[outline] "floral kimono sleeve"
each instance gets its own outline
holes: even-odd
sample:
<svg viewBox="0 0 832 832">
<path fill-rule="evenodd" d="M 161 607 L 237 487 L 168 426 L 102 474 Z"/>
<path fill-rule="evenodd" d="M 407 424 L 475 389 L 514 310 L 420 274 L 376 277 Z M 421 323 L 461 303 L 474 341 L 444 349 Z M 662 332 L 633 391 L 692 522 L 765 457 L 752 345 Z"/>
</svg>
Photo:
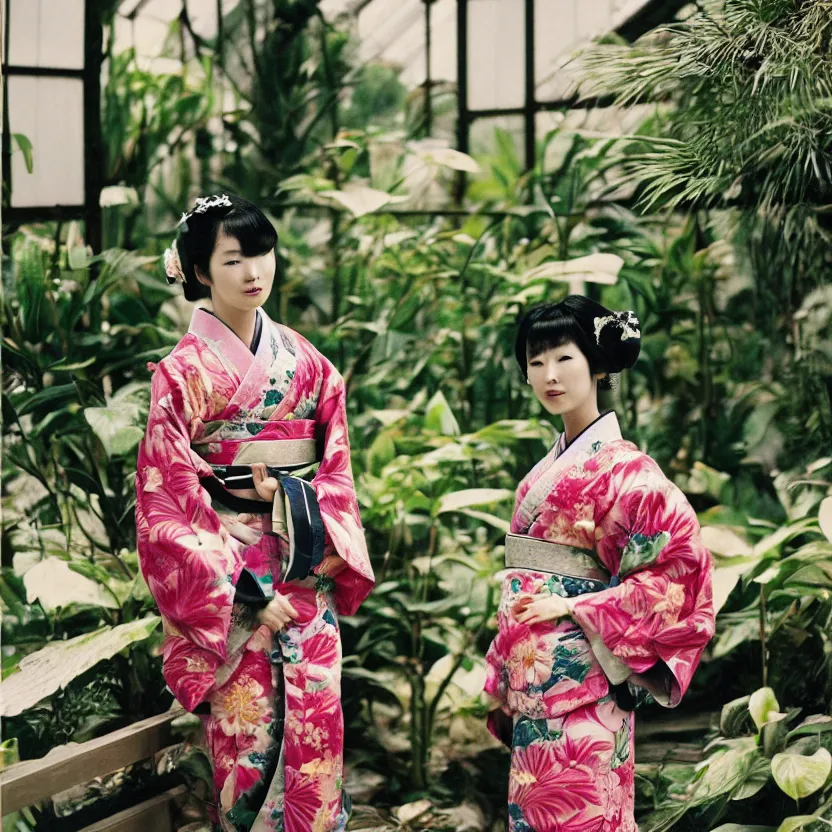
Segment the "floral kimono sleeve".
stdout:
<svg viewBox="0 0 832 832">
<path fill-rule="evenodd" d="M 597 533 L 603 531 L 596 547 L 600 556 L 615 575 L 608 590 L 579 598 L 574 604 L 572 617 L 584 631 L 603 670 L 614 685 L 627 681 L 649 691 L 659 703 L 669 707 L 677 705 L 688 687 L 702 653 L 714 632 L 710 555 L 701 542 L 699 526 L 694 511 L 680 490 L 664 476 L 656 463 L 646 455 L 640 454 L 613 467 L 611 485 L 612 504 Z"/>
<path fill-rule="evenodd" d="M 138 455 L 136 515 L 139 559 L 144 576 L 164 623 L 163 674 L 176 699 L 189 711 L 204 701 L 216 683 L 216 670 L 225 662 L 235 585 L 243 565 L 239 542 L 227 534 L 198 479 L 212 471 L 191 449 L 191 432 L 198 389 L 173 367 L 162 362 L 154 373 L 147 431 Z"/>
<path fill-rule="evenodd" d="M 353 615 L 375 585 L 361 522 L 350 461 L 350 451 L 346 412 L 346 390 L 343 378 L 328 360 L 322 357 L 323 379 L 316 414 L 316 430 L 321 460 L 320 466 L 312 482 L 317 498 L 326 533 L 327 549 L 334 549 L 348 566 L 335 577 L 335 601 L 339 614 Z"/>
</svg>

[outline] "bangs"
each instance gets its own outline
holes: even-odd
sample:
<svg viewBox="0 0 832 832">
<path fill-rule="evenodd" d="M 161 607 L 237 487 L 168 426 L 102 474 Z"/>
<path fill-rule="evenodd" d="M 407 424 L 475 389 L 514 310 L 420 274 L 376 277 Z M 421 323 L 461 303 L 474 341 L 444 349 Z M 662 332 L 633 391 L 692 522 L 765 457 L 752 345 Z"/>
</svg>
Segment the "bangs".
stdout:
<svg viewBox="0 0 832 832">
<path fill-rule="evenodd" d="M 223 218 L 220 225 L 226 235 L 236 238 L 239 242 L 243 256 L 248 257 L 254 257 L 266 254 L 276 247 L 278 236 L 275 228 L 262 211 L 254 206 L 248 210 L 240 210 L 236 208 Z"/>
<path fill-rule="evenodd" d="M 554 318 L 535 321 L 529 330 L 526 342 L 526 356 L 529 361 L 548 350 L 563 346 L 568 343 L 574 343 L 584 352 L 586 338 L 581 328 L 573 317 L 560 315 Z"/>
</svg>

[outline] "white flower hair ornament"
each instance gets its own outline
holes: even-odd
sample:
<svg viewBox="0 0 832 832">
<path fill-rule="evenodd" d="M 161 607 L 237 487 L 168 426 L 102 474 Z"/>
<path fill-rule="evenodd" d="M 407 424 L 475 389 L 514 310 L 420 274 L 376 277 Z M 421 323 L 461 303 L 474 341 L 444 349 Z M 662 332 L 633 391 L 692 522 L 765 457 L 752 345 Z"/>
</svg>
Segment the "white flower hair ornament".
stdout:
<svg viewBox="0 0 832 832">
<path fill-rule="evenodd" d="M 225 194 L 213 195 L 206 197 L 200 197 L 195 200 L 195 206 L 193 210 L 189 212 L 183 213 L 179 223 L 181 225 L 186 222 L 189 218 L 195 214 L 203 214 L 214 208 L 223 207 L 233 207 L 229 197 Z"/>
<path fill-rule="evenodd" d="M 164 266 L 167 279 L 170 284 L 176 282 L 184 284 L 186 279 L 181 262 L 176 241 L 164 252 Z M 203 214 L 214 208 L 223 207 L 231 208 L 233 205 L 227 194 L 196 198 L 194 210 L 182 214 L 179 225 L 185 224 L 189 218 L 195 214 Z"/>
<path fill-rule="evenodd" d="M 634 312 L 628 311 L 619 311 L 607 316 L 594 318 L 594 323 L 596 344 L 600 345 L 602 331 L 608 326 L 615 326 L 621 330 L 620 339 L 622 342 L 641 338 L 640 323 Z"/>
<path fill-rule="evenodd" d="M 183 271 L 176 241 L 174 241 L 164 254 L 164 261 L 165 273 L 169 284 L 176 282 L 184 284 L 186 281 L 186 277 Z"/>
</svg>

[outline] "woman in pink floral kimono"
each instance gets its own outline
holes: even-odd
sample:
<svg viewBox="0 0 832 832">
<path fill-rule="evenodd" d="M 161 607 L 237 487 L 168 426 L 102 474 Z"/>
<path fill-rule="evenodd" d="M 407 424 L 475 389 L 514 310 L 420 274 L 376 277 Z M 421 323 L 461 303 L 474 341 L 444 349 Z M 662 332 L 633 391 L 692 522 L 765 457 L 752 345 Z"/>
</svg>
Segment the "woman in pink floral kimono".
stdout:
<svg viewBox="0 0 832 832">
<path fill-rule="evenodd" d="M 353 614 L 374 585 L 350 468 L 344 381 L 329 361 L 297 333 L 270 320 L 260 308 L 270 294 L 275 274 L 276 231 L 262 212 L 251 202 L 225 194 L 201 199 L 182 220 L 177 242 L 165 255 L 168 280 L 182 282 L 188 300 L 210 297 L 211 309 L 196 308 L 188 334 L 155 369 L 147 431 L 138 456 L 136 516 L 141 567 L 164 620 L 164 676 L 176 699 L 188 710 L 202 714 L 216 785 L 215 825 L 222 830 L 318 832 L 345 830 L 350 802 L 342 791 L 343 721 L 340 699 L 340 643 L 337 614 Z M 320 465 L 309 483 L 297 475 L 316 462 Z"/>
<path fill-rule="evenodd" d="M 668 708 L 677 705 L 688 686 L 704 648 L 714 632 L 710 556 L 702 544 L 694 511 L 678 488 L 667 480 L 655 462 L 622 437 L 614 412 L 598 413 L 597 387 L 610 387 L 610 376 L 634 364 L 640 348 L 639 322 L 631 312 L 612 312 L 582 296 L 568 296 L 564 301 L 532 309 L 521 322 L 516 343 L 517 360 L 535 395 L 549 414 L 562 416 L 565 429 L 551 451 L 520 483 L 505 556 L 506 562 L 496 637 L 488 651 L 486 691 L 492 704 L 488 727 L 512 749 L 509 788 L 509 832 L 638 832 L 634 819 L 633 709 L 647 695 Z"/>
</svg>

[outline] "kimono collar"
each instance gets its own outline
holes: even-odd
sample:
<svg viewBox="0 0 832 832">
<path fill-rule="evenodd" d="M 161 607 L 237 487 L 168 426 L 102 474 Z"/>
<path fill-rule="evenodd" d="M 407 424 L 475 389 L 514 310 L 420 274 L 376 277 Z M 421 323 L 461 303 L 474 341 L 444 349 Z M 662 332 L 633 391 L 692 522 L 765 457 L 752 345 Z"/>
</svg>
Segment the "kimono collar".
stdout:
<svg viewBox="0 0 832 832">
<path fill-rule="evenodd" d="M 615 412 L 611 411 L 602 415 L 576 436 L 568 446 L 565 445 L 565 434 L 561 435 L 548 455 L 542 460 L 536 472 L 536 478 L 518 506 L 512 525 L 515 530 L 525 533 L 560 475 L 571 467 L 582 464 L 599 450 L 602 445 L 622 439 L 619 423 Z"/>
<path fill-rule="evenodd" d="M 212 351 L 228 366 L 233 367 L 242 378 L 247 374 L 255 360 L 268 342 L 265 331 L 268 320 L 262 310 L 255 310 L 261 318 L 264 332 L 261 337 L 256 355 L 252 353 L 248 345 L 221 320 L 204 308 L 199 307 L 194 310 L 188 333 L 194 334 L 211 347 Z"/>
<path fill-rule="evenodd" d="M 588 448 L 593 451 L 592 446 L 598 443 L 604 444 L 623 439 L 616 413 L 611 410 L 600 416 L 582 431 L 567 444 L 565 440 L 565 433 L 561 435 L 563 441 L 561 455 L 566 453 L 573 449 Z M 558 445 L 562 444 L 559 439 Z"/>
</svg>

